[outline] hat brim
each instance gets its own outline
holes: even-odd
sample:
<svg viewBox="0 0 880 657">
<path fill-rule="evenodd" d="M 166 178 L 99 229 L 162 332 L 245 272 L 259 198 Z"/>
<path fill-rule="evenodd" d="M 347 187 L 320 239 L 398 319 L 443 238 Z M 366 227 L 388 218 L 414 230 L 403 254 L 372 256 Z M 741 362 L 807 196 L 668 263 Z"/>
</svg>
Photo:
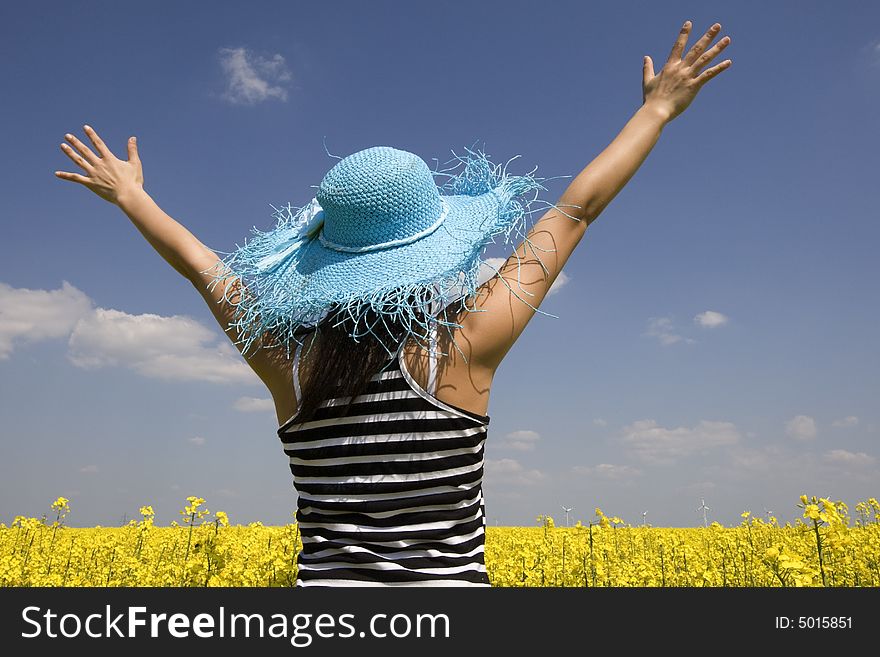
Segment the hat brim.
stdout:
<svg viewBox="0 0 880 657">
<path fill-rule="evenodd" d="M 434 232 L 412 243 L 379 250 L 356 253 L 339 251 L 326 247 L 315 237 L 304 244 L 297 259 L 278 272 L 279 281 L 288 292 L 304 304 L 322 306 L 380 293 L 389 289 L 436 282 L 456 277 L 470 269 L 488 244 L 492 243 L 492 234 L 498 222 L 500 201 L 490 192 L 479 196 L 456 195 L 442 196 L 449 208 L 446 218 Z"/>
</svg>

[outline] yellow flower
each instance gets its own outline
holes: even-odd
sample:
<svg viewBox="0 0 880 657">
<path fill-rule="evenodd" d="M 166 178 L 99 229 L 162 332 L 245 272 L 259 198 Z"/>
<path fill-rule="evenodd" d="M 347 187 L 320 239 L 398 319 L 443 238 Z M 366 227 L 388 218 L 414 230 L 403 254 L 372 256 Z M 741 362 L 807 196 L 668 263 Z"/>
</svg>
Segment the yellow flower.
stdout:
<svg viewBox="0 0 880 657">
<path fill-rule="evenodd" d="M 857 503 L 858 522 L 852 527 L 845 504 L 826 498 L 809 498 L 805 504 L 792 497 L 805 516 L 785 525 L 763 523 L 750 512 L 747 521 L 729 528 L 714 521 L 708 534 L 700 527 L 611 526 L 621 520 L 596 510 L 598 518 L 579 531 L 551 530 L 553 519 L 548 515 L 539 516 L 544 527 L 487 526 L 485 547 L 487 572 L 494 587 L 570 586 L 625 587 L 642 586 L 865 586 L 876 580 L 874 557 L 880 536 L 880 510 L 867 501 Z M 202 586 L 215 587 L 294 586 L 297 574 L 297 554 L 302 548 L 301 530 L 295 522 L 279 527 L 255 523 L 231 527 L 227 513 L 218 510 L 206 518 L 205 499 L 193 496 L 185 501 L 184 519 L 162 528 L 152 525 L 153 506 L 139 507 L 144 521 L 119 527 L 67 527 L 58 522 L 46 532 L 46 518 L 16 516 L 9 527 L 0 523 L 0 586 L 76 587 L 91 586 Z M 55 510 L 69 508 L 67 499 L 56 499 Z M 819 538 L 813 527 L 822 522 Z M 822 544 L 821 562 L 816 541 Z M 747 544 L 755 549 L 738 549 Z"/>
<path fill-rule="evenodd" d="M 803 516 L 811 519 L 816 520 L 820 518 L 820 513 L 817 504 L 810 504 L 806 506 Z"/>
</svg>

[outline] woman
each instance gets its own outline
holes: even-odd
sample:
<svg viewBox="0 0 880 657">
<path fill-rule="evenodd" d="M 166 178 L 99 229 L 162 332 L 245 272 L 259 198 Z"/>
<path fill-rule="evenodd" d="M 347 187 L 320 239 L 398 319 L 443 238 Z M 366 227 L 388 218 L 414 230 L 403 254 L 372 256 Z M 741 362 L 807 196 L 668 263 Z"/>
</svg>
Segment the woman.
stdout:
<svg viewBox="0 0 880 657">
<path fill-rule="evenodd" d="M 373 147 L 341 159 L 325 177 L 312 203 L 286 215 L 280 210 L 276 228 L 256 237 L 223 259 L 162 211 L 144 190 L 142 168 L 134 137 L 128 141 L 128 161 L 117 159 L 90 126 L 83 127 L 96 152 L 69 133 L 61 147 L 86 175 L 56 171 L 57 177 L 82 184 L 121 209 L 165 260 L 198 289 L 216 318 L 271 393 L 298 496 L 297 519 L 303 540 L 297 586 L 414 585 L 435 586 L 490 585 L 483 557 L 485 521 L 482 481 L 489 394 L 496 370 L 535 312 L 586 230 L 642 164 L 667 124 L 685 110 L 705 83 L 730 65 L 730 60 L 705 68 L 729 43 L 727 36 L 710 47 L 721 26 L 716 23 L 685 53 L 691 23 L 685 22 L 661 71 L 655 75 L 650 57 L 643 62 L 643 104 L 608 147 L 571 182 L 559 201 L 542 216 L 492 279 L 477 281 L 483 248 L 497 235 L 521 231 L 529 202 L 519 203 L 524 193 L 543 188 L 535 177 L 502 174 L 484 157 L 469 151 L 464 170 L 438 189 L 423 159 L 391 147 Z"/>
</svg>

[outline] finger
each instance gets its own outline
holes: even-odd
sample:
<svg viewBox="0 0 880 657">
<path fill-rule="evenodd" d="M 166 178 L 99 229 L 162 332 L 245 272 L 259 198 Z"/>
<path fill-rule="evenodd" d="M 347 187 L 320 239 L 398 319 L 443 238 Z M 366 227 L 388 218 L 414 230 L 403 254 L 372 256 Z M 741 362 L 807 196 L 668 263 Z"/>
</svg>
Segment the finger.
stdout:
<svg viewBox="0 0 880 657">
<path fill-rule="evenodd" d="M 55 173 L 56 177 L 63 179 L 81 183 L 85 183 L 89 182 L 89 178 L 86 177 L 79 174 L 62 171 L 56 171 Z"/>
<path fill-rule="evenodd" d="M 728 68 L 732 63 L 732 61 L 728 59 L 723 61 L 716 65 L 705 70 L 705 71 L 695 78 L 696 83 L 701 86 L 710 79 L 714 77 L 722 71 Z"/>
<path fill-rule="evenodd" d="M 680 61 L 682 53 L 687 42 L 687 41 L 691 26 L 691 21 L 686 21 L 682 27 L 674 45 L 666 62 Z"/>
<path fill-rule="evenodd" d="M 71 148 L 68 144 L 62 143 L 61 146 L 62 151 L 69 156 L 71 160 L 88 172 L 93 171 L 93 165 L 82 156 Z"/>
<path fill-rule="evenodd" d="M 646 84 L 655 76 L 653 67 L 653 63 L 650 56 L 645 56 L 643 63 L 643 84 Z"/>
<path fill-rule="evenodd" d="M 88 125 L 84 125 L 84 130 L 102 157 L 113 156 L 113 154 L 94 130 Z"/>
<path fill-rule="evenodd" d="M 89 162 L 94 165 L 98 162 L 100 158 L 86 145 L 80 141 L 77 137 L 69 133 L 64 136 L 70 144 Z"/>
<path fill-rule="evenodd" d="M 139 162 L 139 157 L 137 149 L 136 138 L 133 136 L 128 139 L 128 158 L 130 162 Z"/>
<path fill-rule="evenodd" d="M 695 74 L 719 54 L 730 42 L 730 38 L 725 36 L 709 50 L 702 55 L 692 64 L 692 68 Z"/>
<path fill-rule="evenodd" d="M 690 65 L 705 51 L 720 29 L 721 27 L 719 23 L 714 23 L 708 30 L 692 47 L 683 58 L 683 62 L 688 65 Z"/>
</svg>

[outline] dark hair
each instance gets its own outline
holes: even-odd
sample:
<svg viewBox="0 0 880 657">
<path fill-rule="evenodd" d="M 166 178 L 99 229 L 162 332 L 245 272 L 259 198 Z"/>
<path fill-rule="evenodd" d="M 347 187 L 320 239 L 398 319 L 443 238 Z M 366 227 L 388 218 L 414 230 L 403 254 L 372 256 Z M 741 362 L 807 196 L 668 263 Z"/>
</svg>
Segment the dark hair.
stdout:
<svg viewBox="0 0 880 657">
<path fill-rule="evenodd" d="M 406 330 L 402 323 L 380 318 L 371 311 L 367 313 L 365 324 L 372 327 L 372 333 L 359 335 L 356 342 L 351 335 L 365 331 L 363 324 L 356 328 L 351 318 L 343 314 L 337 314 L 338 307 L 333 306 L 322 321 L 304 335 L 301 357 L 308 351 L 310 362 L 321 364 L 309 368 L 308 378 L 300 378 L 302 399 L 298 400 L 296 423 L 309 421 L 323 401 L 330 398 L 349 398 L 342 415 L 348 415 L 356 398 L 364 393 L 371 379 L 396 353 L 406 335 Z"/>
</svg>

